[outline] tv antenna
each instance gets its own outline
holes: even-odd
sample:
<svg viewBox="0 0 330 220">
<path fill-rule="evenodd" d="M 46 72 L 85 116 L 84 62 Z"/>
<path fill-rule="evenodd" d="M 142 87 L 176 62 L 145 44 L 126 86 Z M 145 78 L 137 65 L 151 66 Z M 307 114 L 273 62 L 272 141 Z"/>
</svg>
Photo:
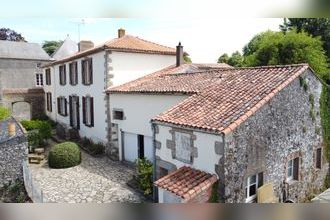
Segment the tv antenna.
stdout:
<svg viewBox="0 0 330 220">
<path fill-rule="evenodd" d="M 77 22 L 78 28 L 78 42 L 80 42 L 80 26 L 86 24 L 85 19 L 81 19 L 81 20 Z"/>
</svg>

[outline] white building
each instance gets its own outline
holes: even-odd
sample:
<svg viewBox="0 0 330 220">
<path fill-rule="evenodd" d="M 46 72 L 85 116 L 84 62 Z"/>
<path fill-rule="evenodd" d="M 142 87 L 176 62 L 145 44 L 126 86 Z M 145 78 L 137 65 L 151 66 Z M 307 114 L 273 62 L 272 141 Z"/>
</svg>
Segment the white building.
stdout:
<svg viewBox="0 0 330 220">
<path fill-rule="evenodd" d="M 46 101 L 46 114 L 52 119 L 61 124 L 67 129 L 72 128 L 78 131 L 80 136 L 90 138 L 96 142 L 108 143 L 110 138 L 110 123 L 108 111 L 109 100 L 104 91 L 109 87 L 118 85 L 135 79 L 173 64 L 175 63 L 175 49 L 154 43 L 135 37 L 129 35 L 125 35 L 125 30 L 119 28 L 118 33 L 118 38 L 108 41 L 101 45 L 94 47 L 92 43 L 87 41 L 80 42 L 80 52 L 59 60 L 57 60 L 44 67 L 45 74 L 50 76 L 51 80 L 45 85 Z"/>
</svg>

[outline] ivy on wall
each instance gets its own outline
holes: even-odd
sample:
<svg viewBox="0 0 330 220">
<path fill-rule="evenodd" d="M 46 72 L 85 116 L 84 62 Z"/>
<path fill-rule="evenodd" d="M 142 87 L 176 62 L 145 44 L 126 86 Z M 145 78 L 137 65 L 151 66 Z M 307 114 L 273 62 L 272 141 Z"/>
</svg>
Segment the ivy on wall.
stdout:
<svg viewBox="0 0 330 220">
<path fill-rule="evenodd" d="M 329 89 L 330 86 L 323 85 L 322 91 L 320 99 L 320 111 L 322 127 L 323 137 L 324 142 L 328 161 L 330 161 L 330 87 Z"/>
</svg>

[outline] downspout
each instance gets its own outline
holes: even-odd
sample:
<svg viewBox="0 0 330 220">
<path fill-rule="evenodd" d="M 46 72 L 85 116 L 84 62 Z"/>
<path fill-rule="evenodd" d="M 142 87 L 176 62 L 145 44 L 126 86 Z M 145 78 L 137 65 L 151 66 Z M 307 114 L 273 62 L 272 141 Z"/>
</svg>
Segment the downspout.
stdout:
<svg viewBox="0 0 330 220">
<path fill-rule="evenodd" d="M 153 148 L 153 175 L 152 182 L 154 183 L 156 180 L 156 149 L 156 136 L 155 129 L 155 125 L 151 120 L 152 137 L 152 141 L 153 145 L 152 150 Z M 153 185 L 153 198 L 154 202 L 158 202 L 158 191 L 157 187 Z"/>
</svg>

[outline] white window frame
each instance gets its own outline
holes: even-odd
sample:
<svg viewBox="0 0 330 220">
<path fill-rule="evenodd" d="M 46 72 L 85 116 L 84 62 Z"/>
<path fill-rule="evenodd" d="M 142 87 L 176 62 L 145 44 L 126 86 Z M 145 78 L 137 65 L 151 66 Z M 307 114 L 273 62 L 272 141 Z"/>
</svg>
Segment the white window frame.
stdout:
<svg viewBox="0 0 330 220">
<path fill-rule="evenodd" d="M 43 85 L 43 74 L 41 73 L 36 73 L 36 86 L 38 87 L 42 87 Z"/>
<path fill-rule="evenodd" d="M 246 188 L 245 186 L 246 196 L 245 194 L 246 198 L 245 201 L 246 203 L 250 203 L 254 200 L 256 199 L 257 195 L 257 191 L 260 186 L 259 183 L 259 174 L 265 175 L 262 173 L 264 172 L 261 172 L 257 173 L 248 177 L 246 181 Z M 252 186 L 255 185 L 255 194 L 250 196 L 250 187 Z M 251 182 L 251 180 L 254 176 L 255 178 L 255 182 Z"/>
<path fill-rule="evenodd" d="M 287 167 L 286 174 L 287 176 L 286 181 L 290 181 L 293 180 L 294 174 L 294 160 L 295 158 L 292 159 L 287 162 Z"/>
</svg>

